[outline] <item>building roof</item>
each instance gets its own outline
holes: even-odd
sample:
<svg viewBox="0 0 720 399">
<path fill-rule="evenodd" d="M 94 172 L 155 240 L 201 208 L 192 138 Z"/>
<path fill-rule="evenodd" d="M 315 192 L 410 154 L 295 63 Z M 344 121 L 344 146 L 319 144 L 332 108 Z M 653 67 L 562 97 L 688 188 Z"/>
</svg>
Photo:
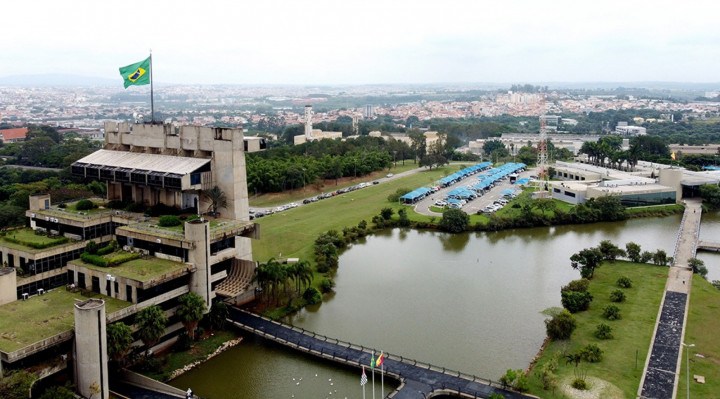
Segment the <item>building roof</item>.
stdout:
<svg viewBox="0 0 720 399">
<path fill-rule="evenodd" d="M 11 129 L 4 129 L 0 130 L 0 135 L 3 140 L 10 140 L 25 139 L 29 130 L 28 128 L 13 128 Z"/>
<path fill-rule="evenodd" d="M 184 157 L 167 155 L 126 152 L 101 149 L 77 161 L 72 165 L 83 164 L 89 164 L 113 167 L 133 169 L 147 170 L 159 172 L 166 172 L 183 175 L 188 174 L 196 170 L 210 162 L 210 159 Z"/>
</svg>

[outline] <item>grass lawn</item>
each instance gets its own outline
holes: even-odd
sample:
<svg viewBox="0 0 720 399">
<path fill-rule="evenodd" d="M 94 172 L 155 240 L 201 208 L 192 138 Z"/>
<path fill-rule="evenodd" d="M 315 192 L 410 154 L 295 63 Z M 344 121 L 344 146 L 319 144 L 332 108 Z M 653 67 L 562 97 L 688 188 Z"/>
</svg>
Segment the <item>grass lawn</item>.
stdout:
<svg viewBox="0 0 720 399">
<path fill-rule="evenodd" d="M 0 239 L 5 243 L 19 245 L 25 250 L 34 248 L 25 246 L 25 245 L 32 244 L 42 245 L 46 248 L 53 246 L 63 244 L 69 240 L 65 237 L 49 237 L 46 235 L 41 235 L 35 234 L 34 230 L 26 228 L 7 231 L 6 237 L 19 241 L 16 243 L 11 242 L 0 235 Z"/>
<path fill-rule="evenodd" d="M 565 398 L 560 389 L 550 392 L 544 390 L 536 372 L 554 356 L 559 356 L 557 373 L 559 384 L 569 384 L 574 378 L 574 366 L 565 362 L 565 354 L 574 353 L 591 343 L 597 344 L 604 352 L 603 360 L 598 363 L 581 362 L 580 367 L 587 371 L 587 377 L 594 377 L 607 381 L 619 389 L 628 398 L 635 397 L 638 389 L 668 273 L 668 268 L 649 265 L 634 264 L 629 262 L 619 261 L 615 263 L 605 263 L 597 269 L 589 289 L 594 298 L 589 310 L 575 314 L 578 326 L 570 340 L 551 342 L 529 374 L 532 393 L 543 398 Z M 609 299 L 610 292 L 617 289 L 616 280 L 622 276 L 628 276 L 633 282 L 633 288 L 624 289 L 627 299 L 622 303 L 612 303 Z M 621 310 L 622 320 L 609 321 L 602 317 L 603 308 L 610 304 L 616 304 Z M 593 336 L 596 326 L 601 323 L 611 326 L 614 339 L 601 341 Z"/>
<path fill-rule="evenodd" d="M 71 261 L 70 263 L 76 263 L 90 269 L 112 274 L 118 276 L 144 282 L 150 281 L 163 275 L 174 271 L 188 268 L 185 264 L 169 260 L 151 257 L 138 259 L 125 262 L 117 266 L 111 267 L 101 267 L 86 263 L 79 259 Z"/>
<path fill-rule="evenodd" d="M 105 300 L 106 306 L 106 315 L 131 305 L 130 303 L 107 297 L 99 294 L 75 292 L 68 291 L 64 288 L 56 288 L 41 296 L 32 296 L 26 301 L 19 300 L 0 306 L 0 351 L 9 352 L 17 350 L 34 343 L 72 329 L 74 325 L 74 303 L 78 300 L 86 300 L 90 298 L 99 298 Z"/>
<path fill-rule="evenodd" d="M 720 291 L 713 286 L 706 280 L 696 274 L 693 279 L 693 284 L 690 295 L 690 305 L 685 335 L 684 339 L 686 343 L 695 345 L 689 351 L 690 363 L 690 391 L 691 397 L 700 398 L 716 397 L 720 391 L 720 340 L 715 336 L 720 330 Z M 683 351 L 678 390 L 678 397 L 684 397 L 687 389 L 686 380 L 686 355 Z M 705 384 L 700 384 L 692 380 L 694 375 L 700 375 L 705 377 Z M 696 353 L 705 357 L 696 357 Z"/>
<path fill-rule="evenodd" d="M 373 216 L 378 215 L 383 207 L 398 209 L 404 206 L 386 201 L 387 197 L 401 188 L 410 190 L 427 185 L 436 181 L 440 178 L 465 167 L 455 164 L 438 169 L 427 170 L 399 179 L 347 193 L 254 220 L 260 225 L 261 239 L 253 242 L 254 259 L 264 262 L 273 257 L 294 257 L 312 260 L 313 243 L 320 233 L 333 229 L 341 231 L 343 227 L 356 226 L 361 220 L 365 220 L 370 224 Z M 408 216 L 413 219 L 420 217 L 420 220 L 427 220 L 431 218 L 408 212 Z"/>
<path fill-rule="evenodd" d="M 159 370 L 143 373 L 146 375 L 156 379 L 165 380 L 170 373 L 196 361 L 203 360 L 209 355 L 213 353 L 216 349 L 226 342 L 239 337 L 239 334 L 232 329 L 227 331 L 216 331 L 202 340 L 194 343 L 190 350 L 179 352 L 172 351 L 161 357 L 162 361 L 162 366 Z"/>
<path fill-rule="evenodd" d="M 399 164 L 395 167 L 385 170 L 374 172 L 366 176 L 354 178 L 347 178 L 339 179 L 337 184 L 332 180 L 326 180 L 322 183 L 316 184 L 310 184 L 301 189 L 292 190 L 279 193 L 269 193 L 255 196 L 250 195 L 249 202 L 251 207 L 272 207 L 286 204 L 290 202 L 299 202 L 306 198 L 314 196 L 322 193 L 336 190 L 364 182 L 370 182 L 384 177 L 389 173 L 397 174 L 411 169 L 415 169 L 419 166 L 411 161 L 406 161 L 405 165 Z"/>
</svg>

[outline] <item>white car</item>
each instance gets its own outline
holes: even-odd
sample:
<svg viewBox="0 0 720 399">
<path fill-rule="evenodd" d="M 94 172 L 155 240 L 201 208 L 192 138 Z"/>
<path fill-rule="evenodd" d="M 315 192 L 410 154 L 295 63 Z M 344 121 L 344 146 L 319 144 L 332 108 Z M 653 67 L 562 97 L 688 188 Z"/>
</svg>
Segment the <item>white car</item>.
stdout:
<svg viewBox="0 0 720 399">
<path fill-rule="evenodd" d="M 447 204 L 447 202 L 445 201 L 439 200 L 435 202 L 435 205 L 438 206 L 446 206 Z"/>
</svg>

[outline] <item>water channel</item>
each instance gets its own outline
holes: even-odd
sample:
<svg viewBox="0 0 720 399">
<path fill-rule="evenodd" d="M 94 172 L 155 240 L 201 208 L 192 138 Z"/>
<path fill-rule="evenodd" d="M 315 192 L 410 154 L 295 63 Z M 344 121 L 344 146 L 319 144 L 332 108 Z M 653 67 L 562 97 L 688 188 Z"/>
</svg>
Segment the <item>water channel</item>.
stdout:
<svg viewBox="0 0 720 399">
<path fill-rule="evenodd" d="M 319 306 L 302 311 L 286 321 L 317 333 L 486 378 L 497 379 L 508 368 L 525 368 L 538 350 L 545 336 L 542 310 L 560 305 L 560 287 L 580 275 L 570 267 L 569 256 L 606 238 L 621 246 L 632 240 L 651 252 L 660 248 L 672 254 L 681 215 L 631 220 L 625 222 L 515 230 L 502 232 L 452 235 L 442 233 L 394 229 L 369 237 L 343 253 L 335 280 L 337 293 Z M 242 344 L 171 382 L 182 389 L 190 387 L 205 398 L 361 398 L 360 373 L 331 364 L 249 337 Z M 719 255 L 702 255 L 711 272 L 710 279 L 720 279 Z M 708 218 L 708 228 L 703 224 L 702 237 L 720 230 L 720 217 L 716 214 Z M 376 382 L 379 397 L 379 376 Z"/>
</svg>

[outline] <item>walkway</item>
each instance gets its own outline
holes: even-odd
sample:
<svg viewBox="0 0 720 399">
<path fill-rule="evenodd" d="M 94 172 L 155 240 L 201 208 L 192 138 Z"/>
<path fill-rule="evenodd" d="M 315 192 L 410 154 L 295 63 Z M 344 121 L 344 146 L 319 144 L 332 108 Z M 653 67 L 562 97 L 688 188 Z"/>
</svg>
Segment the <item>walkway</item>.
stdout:
<svg viewBox="0 0 720 399">
<path fill-rule="evenodd" d="M 688 265 L 688 260 L 695 257 L 697 247 L 702 209 L 700 201 L 686 200 L 686 207 L 677 237 L 674 255 L 674 264 L 670 268 L 665 293 L 660 309 L 653 336 L 652 342 L 642 378 L 638 395 L 643 398 L 671 399 L 675 397 L 680 366 L 684 333 L 684 327 L 686 323 L 690 289 L 692 281 L 692 271 Z"/>
<path fill-rule="evenodd" d="M 486 398 L 493 393 L 501 393 L 505 399 L 528 398 L 533 397 L 503 389 L 499 383 L 409 359 L 385 353 L 387 357 L 384 363 L 384 371 L 386 375 L 400 381 L 400 387 L 388 397 L 398 399 L 424 399 L 444 393 L 454 393 L 470 398 Z M 282 324 L 236 308 L 231 308 L 229 319 L 240 328 L 265 338 L 303 352 L 330 360 L 359 368 L 363 365 L 370 365 L 371 349 L 319 335 L 296 327 Z M 358 372 L 358 384 L 360 377 L 360 372 Z"/>
</svg>

